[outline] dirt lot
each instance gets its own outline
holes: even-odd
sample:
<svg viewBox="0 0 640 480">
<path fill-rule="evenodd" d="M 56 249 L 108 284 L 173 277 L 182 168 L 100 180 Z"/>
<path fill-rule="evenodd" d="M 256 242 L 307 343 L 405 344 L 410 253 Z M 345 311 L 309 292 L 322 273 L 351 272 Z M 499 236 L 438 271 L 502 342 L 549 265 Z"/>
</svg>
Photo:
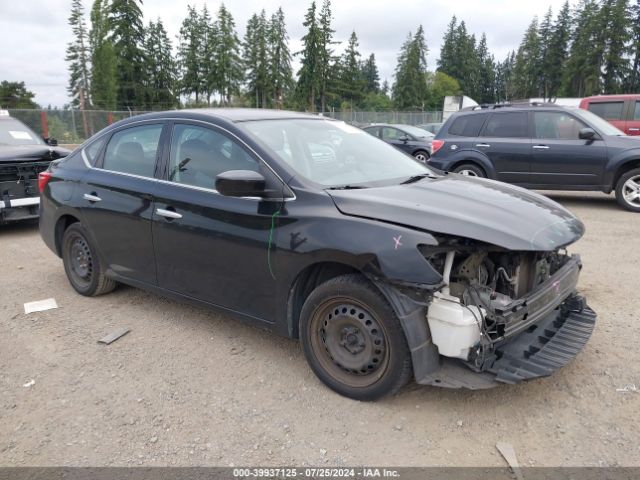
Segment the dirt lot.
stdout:
<svg viewBox="0 0 640 480">
<path fill-rule="evenodd" d="M 587 235 L 570 250 L 582 254 L 584 265 L 580 287 L 600 317 L 593 338 L 575 362 L 548 379 L 481 392 L 457 391 L 411 385 L 396 396 L 376 403 L 361 403 L 340 397 L 321 385 L 306 365 L 298 343 L 266 333 L 220 315 L 179 304 L 133 288 L 121 287 L 112 294 L 93 299 L 78 296 L 68 284 L 60 260 L 42 244 L 35 224 L 0 227 L 0 465 L 222 465 L 465 465 L 504 466 L 494 444 L 498 441 L 512 442 L 522 464 L 541 466 L 570 465 L 640 465 L 640 281 L 640 216 L 619 209 L 611 196 L 564 193 L 553 195 L 585 221 Z M 23 302 L 55 297 L 60 309 L 24 315 Z M 99 345 L 96 340 L 124 325 L 133 331 L 110 346 Z"/>
</svg>

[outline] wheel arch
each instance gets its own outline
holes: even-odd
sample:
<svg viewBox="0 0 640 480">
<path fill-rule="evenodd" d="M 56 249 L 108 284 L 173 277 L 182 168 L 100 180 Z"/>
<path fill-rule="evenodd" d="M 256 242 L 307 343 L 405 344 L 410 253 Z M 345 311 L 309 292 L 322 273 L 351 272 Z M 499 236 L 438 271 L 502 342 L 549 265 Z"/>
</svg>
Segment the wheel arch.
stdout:
<svg viewBox="0 0 640 480">
<path fill-rule="evenodd" d="M 79 218 L 71 214 L 62 214 L 56 222 L 54 230 L 54 237 L 56 254 L 60 257 L 62 257 L 62 240 L 65 232 L 68 227 L 74 223 L 80 222 Z"/>
<path fill-rule="evenodd" d="M 615 189 L 620 177 L 630 170 L 636 168 L 640 168 L 640 155 L 628 159 L 619 164 L 616 168 L 610 185 L 611 189 L 610 191 Z"/>
<path fill-rule="evenodd" d="M 474 159 L 471 159 L 467 160 L 460 160 L 451 165 L 451 172 L 460 166 L 461 166 L 465 164 L 469 164 L 477 167 L 482 170 L 487 178 L 491 178 L 490 173 L 484 165 L 478 161 Z"/>
</svg>

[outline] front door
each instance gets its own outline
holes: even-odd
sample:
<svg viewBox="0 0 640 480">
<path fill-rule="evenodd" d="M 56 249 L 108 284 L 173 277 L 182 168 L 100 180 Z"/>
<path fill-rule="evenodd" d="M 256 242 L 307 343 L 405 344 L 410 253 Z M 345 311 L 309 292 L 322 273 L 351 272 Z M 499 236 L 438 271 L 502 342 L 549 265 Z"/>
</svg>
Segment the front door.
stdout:
<svg viewBox="0 0 640 480">
<path fill-rule="evenodd" d="M 237 311 L 241 311 L 261 320 L 274 321 L 276 316 L 276 283 L 271 273 L 274 254 L 268 250 L 271 233 L 281 203 L 252 198 L 225 197 L 215 190 L 216 175 L 231 170 L 256 170 L 269 178 L 269 170 L 242 146 L 238 140 L 213 126 L 177 122 L 173 126 L 170 149 L 166 161 L 165 181 L 157 192 L 153 217 L 153 242 L 157 260 L 158 282 L 161 287 L 203 301 Z"/>
<path fill-rule="evenodd" d="M 562 111 L 535 111 L 533 115 L 533 137 L 531 161 L 531 184 L 549 188 L 555 186 L 559 188 L 570 187 L 587 187 L 601 185 L 604 166 L 606 162 L 606 146 L 603 140 L 597 139 L 590 141 L 579 139 L 579 130 L 588 126 L 569 113 Z"/>
<path fill-rule="evenodd" d="M 382 127 L 381 131 L 382 139 L 388 143 L 392 144 L 395 147 L 409 154 L 411 154 L 413 147 L 411 143 L 411 136 L 400 130 L 396 128 L 392 127 Z"/>
<path fill-rule="evenodd" d="M 99 158 L 95 168 L 90 169 L 78 195 L 84 222 L 93 236 L 93 240 L 109 270 L 123 277 L 150 284 L 156 284 L 156 274 L 151 232 L 153 194 L 158 184 L 154 178 L 160 149 L 160 140 L 164 125 L 160 123 L 146 124 L 126 127 L 113 133 L 109 140 L 102 158 Z"/>
</svg>

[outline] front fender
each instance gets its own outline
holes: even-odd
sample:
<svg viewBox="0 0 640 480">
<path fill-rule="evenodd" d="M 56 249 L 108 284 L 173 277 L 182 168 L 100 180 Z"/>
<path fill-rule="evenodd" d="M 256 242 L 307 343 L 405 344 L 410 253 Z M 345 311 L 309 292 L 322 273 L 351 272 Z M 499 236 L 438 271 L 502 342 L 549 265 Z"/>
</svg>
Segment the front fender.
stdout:
<svg viewBox="0 0 640 480">
<path fill-rule="evenodd" d="M 605 167 L 604 176 L 604 186 L 610 186 L 612 190 L 615 189 L 615 182 L 621 172 L 623 172 L 640 164 L 640 148 L 634 148 L 636 149 L 626 150 L 611 158 Z"/>
</svg>

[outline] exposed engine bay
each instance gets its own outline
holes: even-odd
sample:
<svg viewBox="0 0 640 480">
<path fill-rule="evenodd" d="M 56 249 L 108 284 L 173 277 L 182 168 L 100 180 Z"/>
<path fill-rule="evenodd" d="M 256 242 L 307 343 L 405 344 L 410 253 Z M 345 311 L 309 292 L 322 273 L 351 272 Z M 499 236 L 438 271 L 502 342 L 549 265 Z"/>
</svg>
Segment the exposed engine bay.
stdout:
<svg viewBox="0 0 640 480">
<path fill-rule="evenodd" d="M 565 250 L 516 252 L 486 245 L 481 247 L 461 242 L 455 246 L 450 243 L 447 251 L 432 252 L 427 258 L 435 268 L 442 272 L 444 286 L 434 294 L 427 316 L 433 340 L 442 355 L 468 360 L 476 359 L 476 363 L 480 362 L 495 345 L 521 331 L 543 314 L 555 308 L 574 291 L 580 266 L 578 256 L 569 256 Z"/>
</svg>

